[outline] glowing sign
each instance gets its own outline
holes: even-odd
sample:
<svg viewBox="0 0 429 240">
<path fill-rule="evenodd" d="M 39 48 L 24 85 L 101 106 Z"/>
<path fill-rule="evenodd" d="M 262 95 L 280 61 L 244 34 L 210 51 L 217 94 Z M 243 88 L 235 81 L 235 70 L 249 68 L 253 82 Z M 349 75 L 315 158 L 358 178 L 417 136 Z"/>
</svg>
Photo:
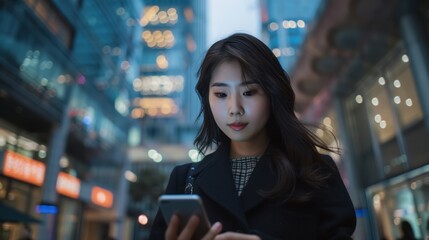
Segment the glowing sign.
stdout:
<svg viewBox="0 0 429 240">
<path fill-rule="evenodd" d="M 134 118 L 143 118 L 146 114 L 152 117 L 157 116 L 162 116 L 166 117 L 171 116 L 178 113 L 179 109 L 174 99 L 170 98 L 155 98 L 157 97 L 151 98 L 146 97 L 144 98 L 136 98 L 133 100 L 134 104 L 138 108 L 134 108 L 130 115 Z"/>
<path fill-rule="evenodd" d="M 140 92 L 144 95 L 152 95 L 163 96 L 175 93 L 179 93 L 183 91 L 184 87 L 184 77 L 180 75 L 175 76 L 159 75 L 154 76 L 147 76 L 139 78 L 134 79 L 133 84 L 133 88 L 135 92 Z"/>
<path fill-rule="evenodd" d="M 112 192 L 109 191 L 100 187 L 94 186 L 92 189 L 91 196 L 91 200 L 94 204 L 107 208 L 111 208 L 113 205 L 113 196 Z"/>
<path fill-rule="evenodd" d="M 43 162 L 34 160 L 22 155 L 8 150 L 5 154 L 3 169 L 3 174 L 6 176 L 39 186 L 43 185 L 46 168 Z"/>
<path fill-rule="evenodd" d="M 42 203 L 36 206 L 36 212 L 40 214 L 56 214 L 58 213 L 58 209 L 56 205 L 47 203 Z"/>
<path fill-rule="evenodd" d="M 80 180 L 77 178 L 73 176 L 63 172 L 60 172 L 57 179 L 56 189 L 58 193 L 76 199 L 79 197 L 80 189 Z"/>
</svg>

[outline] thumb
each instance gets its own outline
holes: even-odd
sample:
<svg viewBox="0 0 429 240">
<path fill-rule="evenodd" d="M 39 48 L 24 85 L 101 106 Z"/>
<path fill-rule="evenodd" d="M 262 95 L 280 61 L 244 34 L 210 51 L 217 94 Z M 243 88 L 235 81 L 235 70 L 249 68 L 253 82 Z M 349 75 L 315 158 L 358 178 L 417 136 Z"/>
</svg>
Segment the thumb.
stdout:
<svg viewBox="0 0 429 240">
<path fill-rule="evenodd" d="M 211 240 L 215 238 L 222 230 L 222 224 L 220 222 L 216 222 L 210 229 L 207 233 L 203 238 L 202 240 Z"/>
</svg>

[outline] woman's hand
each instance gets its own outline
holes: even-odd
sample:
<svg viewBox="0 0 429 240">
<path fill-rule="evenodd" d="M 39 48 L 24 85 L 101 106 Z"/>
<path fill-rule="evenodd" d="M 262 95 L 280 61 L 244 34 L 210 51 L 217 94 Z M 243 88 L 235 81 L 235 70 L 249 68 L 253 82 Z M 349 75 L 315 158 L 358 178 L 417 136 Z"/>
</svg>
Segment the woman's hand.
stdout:
<svg viewBox="0 0 429 240">
<path fill-rule="evenodd" d="M 255 235 L 246 234 L 233 232 L 226 232 L 216 236 L 214 239 L 217 240 L 261 240 L 259 236 Z"/>
<path fill-rule="evenodd" d="M 194 215 L 190 218 L 184 229 L 179 234 L 179 218 L 177 215 L 173 215 L 171 219 L 165 234 L 165 239 L 168 240 L 190 240 L 192 237 L 194 233 L 197 228 L 200 221 L 198 217 Z M 214 224 L 213 225 L 203 238 L 203 240 L 212 240 L 220 233 L 222 229 L 222 225 L 218 222 Z"/>
</svg>

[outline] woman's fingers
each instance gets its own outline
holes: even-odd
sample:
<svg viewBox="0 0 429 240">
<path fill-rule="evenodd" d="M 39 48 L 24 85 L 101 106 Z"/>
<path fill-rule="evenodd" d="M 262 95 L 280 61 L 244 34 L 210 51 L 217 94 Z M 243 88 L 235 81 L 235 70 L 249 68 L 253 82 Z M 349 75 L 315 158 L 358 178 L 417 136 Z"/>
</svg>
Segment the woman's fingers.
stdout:
<svg viewBox="0 0 429 240">
<path fill-rule="evenodd" d="M 215 222 L 217 223 L 213 224 L 209 231 L 203 238 L 202 240 L 212 240 L 221 232 L 222 228 L 222 224 L 219 222 Z"/>
<path fill-rule="evenodd" d="M 191 239 L 197 228 L 199 224 L 200 220 L 198 216 L 194 215 L 190 218 L 183 230 L 180 232 L 179 226 L 180 220 L 177 215 L 173 215 L 168 225 L 165 235 L 165 240 L 187 240 Z M 204 237 L 203 240 L 212 240 L 221 232 L 222 228 L 222 223 L 216 222 L 210 229 Z"/>
<path fill-rule="evenodd" d="M 177 239 L 179 228 L 179 218 L 177 215 L 173 215 L 171 218 L 166 231 L 165 234 L 165 239 L 168 240 L 173 240 Z"/>
<path fill-rule="evenodd" d="M 215 240 L 260 240 L 260 237 L 256 235 L 245 234 L 241 233 L 231 232 L 225 232 L 227 233 L 223 233 L 216 236 Z"/>
<path fill-rule="evenodd" d="M 177 239 L 180 240 L 187 240 L 191 239 L 200 221 L 198 216 L 194 215 L 189 219 L 185 227 L 180 234 Z"/>
</svg>

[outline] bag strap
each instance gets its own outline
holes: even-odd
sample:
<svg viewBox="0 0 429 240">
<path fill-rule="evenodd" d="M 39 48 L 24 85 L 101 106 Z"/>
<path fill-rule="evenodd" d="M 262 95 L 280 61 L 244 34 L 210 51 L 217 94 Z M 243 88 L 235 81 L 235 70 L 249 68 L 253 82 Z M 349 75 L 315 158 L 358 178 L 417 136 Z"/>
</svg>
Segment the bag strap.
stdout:
<svg viewBox="0 0 429 240">
<path fill-rule="evenodd" d="M 192 163 L 189 168 L 188 171 L 186 179 L 186 182 L 184 192 L 186 194 L 193 194 L 193 189 L 194 179 L 196 179 L 192 176 L 196 168 L 197 164 L 198 163 Z"/>
</svg>

